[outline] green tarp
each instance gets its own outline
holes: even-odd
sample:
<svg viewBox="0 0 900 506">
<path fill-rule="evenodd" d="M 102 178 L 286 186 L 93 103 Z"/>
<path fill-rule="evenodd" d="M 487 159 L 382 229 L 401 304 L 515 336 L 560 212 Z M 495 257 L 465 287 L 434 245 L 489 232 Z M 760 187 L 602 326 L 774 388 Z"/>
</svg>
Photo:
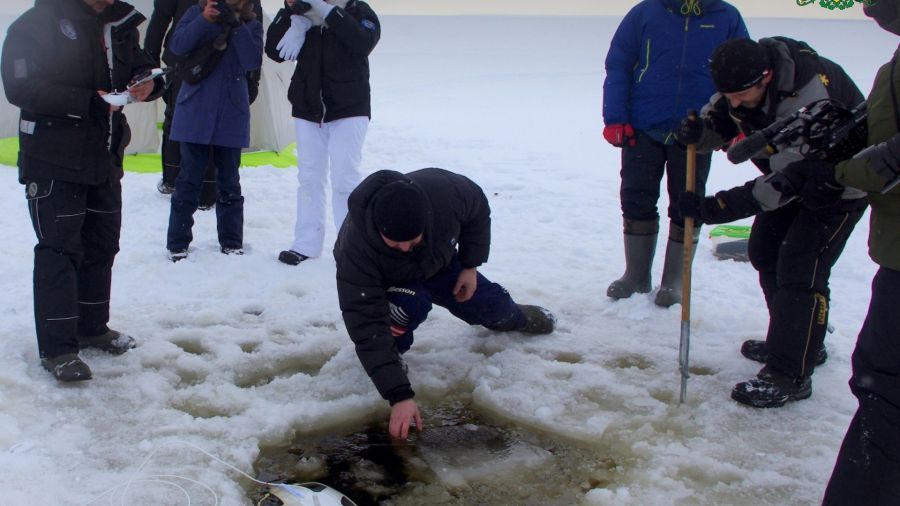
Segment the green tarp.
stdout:
<svg viewBox="0 0 900 506">
<path fill-rule="evenodd" d="M 280 152 L 266 151 L 241 153 L 241 167 L 264 166 L 270 165 L 280 168 L 296 166 L 295 145 L 292 143 Z M 126 155 L 124 162 L 124 167 L 126 171 L 141 173 L 161 172 L 161 155 L 157 153 L 143 153 L 145 154 Z M 18 141 L 17 137 L 0 138 L 0 164 L 17 167 Z"/>
</svg>

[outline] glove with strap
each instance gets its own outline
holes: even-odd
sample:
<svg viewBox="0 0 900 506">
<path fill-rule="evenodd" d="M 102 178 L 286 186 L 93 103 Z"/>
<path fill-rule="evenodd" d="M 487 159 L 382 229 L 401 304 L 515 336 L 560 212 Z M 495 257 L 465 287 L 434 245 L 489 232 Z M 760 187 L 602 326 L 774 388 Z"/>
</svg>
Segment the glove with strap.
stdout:
<svg viewBox="0 0 900 506">
<path fill-rule="evenodd" d="M 678 207 L 682 217 L 690 217 L 702 223 L 709 224 L 716 224 L 727 223 L 758 214 L 762 209 L 752 194 L 753 180 L 742 186 L 735 187 L 726 191 L 719 192 L 713 197 L 705 197 L 692 192 L 682 192 L 679 198 Z"/>
<path fill-rule="evenodd" d="M 683 145 L 696 144 L 702 137 L 704 129 L 703 119 L 695 116 L 696 117 L 687 117 L 682 120 L 674 133 L 676 140 Z"/>
<path fill-rule="evenodd" d="M 877 174 L 885 179 L 889 183 L 900 176 L 900 132 L 886 141 L 869 147 L 857 154 L 854 158 L 864 158 L 868 159 L 871 167 Z"/>
<path fill-rule="evenodd" d="M 304 16 L 295 15 L 290 15 L 291 24 L 290 28 L 286 31 L 281 39 L 276 46 L 280 57 L 285 60 L 296 60 L 304 43 L 306 33 L 312 25 L 312 21 Z"/>
<path fill-rule="evenodd" d="M 803 180 L 802 185 L 799 189 L 799 197 L 807 208 L 814 210 L 832 206 L 840 202 L 846 188 L 835 179 L 835 168 L 833 163 L 827 161 L 809 160 L 801 160 L 787 165 L 781 172 L 795 180 Z"/>
<path fill-rule="evenodd" d="M 604 126 L 603 136 L 609 143 L 615 147 L 623 147 L 626 143 L 632 147 L 636 144 L 633 127 L 629 124 L 621 124 L 617 123 Z"/>
</svg>

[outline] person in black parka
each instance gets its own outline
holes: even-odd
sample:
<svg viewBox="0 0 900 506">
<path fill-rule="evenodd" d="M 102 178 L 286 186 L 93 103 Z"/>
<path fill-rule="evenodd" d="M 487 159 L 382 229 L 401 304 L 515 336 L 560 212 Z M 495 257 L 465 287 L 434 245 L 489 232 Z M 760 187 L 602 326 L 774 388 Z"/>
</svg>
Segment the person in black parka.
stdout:
<svg viewBox="0 0 900 506">
<path fill-rule="evenodd" d="M 28 208 L 38 242 L 34 249 L 34 306 L 37 340 L 42 365 L 61 381 L 90 380 L 92 370 L 77 356 L 80 348 L 94 347 L 119 355 L 135 345 L 132 338 L 108 328 L 112 268 L 119 246 L 121 219 L 121 184 L 124 150 L 130 139 L 130 130 L 120 106 L 113 106 L 101 97 L 111 91 L 124 91 L 135 78 L 155 67 L 152 59 L 139 47 L 138 25 L 146 19 L 129 4 L 113 0 L 36 0 L 35 5 L 10 24 L 3 48 L 0 70 L 8 102 L 20 108 L 19 135 L 19 181 L 25 185 Z M 130 88 L 130 101 L 152 100 L 163 88 L 161 77 Z"/>
<path fill-rule="evenodd" d="M 411 348 L 414 331 L 425 319 L 434 303 L 471 325 L 481 325 L 492 330 L 545 334 L 553 331 L 556 319 L 547 309 L 516 304 L 505 289 L 477 272 L 477 268 L 487 261 L 490 248 L 490 206 L 480 186 L 465 177 L 439 168 L 426 168 L 406 174 L 387 170 L 375 172 L 360 183 L 348 199 L 348 214 L 340 230 L 334 249 L 338 295 L 343 318 L 360 360 L 381 396 L 391 403 L 390 434 L 405 439 L 412 421 L 421 430 L 422 422 L 401 354 Z"/>
</svg>

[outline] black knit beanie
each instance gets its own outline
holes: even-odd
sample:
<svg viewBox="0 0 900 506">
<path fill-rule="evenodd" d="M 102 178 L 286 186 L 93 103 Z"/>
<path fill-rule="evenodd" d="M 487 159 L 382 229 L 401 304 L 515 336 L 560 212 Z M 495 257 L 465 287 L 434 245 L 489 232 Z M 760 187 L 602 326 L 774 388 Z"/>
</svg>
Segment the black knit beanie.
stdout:
<svg viewBox="0 0 900 506">
<path fill-rule="evenodd" d="M 718 46 L 714 51 L 710 60 L 710 67 L 713 81 L 717 91 L 723 93 L 737 93 L 748 89 L 760 82 L 765 77 L 765 72 L 771 68 L 766 50 L 758 43 L 749 39 L 731 39 Z"/>
<path fill-rule="evenodd" d="M 375 196 L 374 211 L 374 220 L 379 232 L 387 238 L 393 241 L 402 242 L 414 239 L 424 232 L 427 212 L 425 198 L 421 191 L 415 188 L 411 181 L 394 181 L 381 188 Z"/>
</svg>

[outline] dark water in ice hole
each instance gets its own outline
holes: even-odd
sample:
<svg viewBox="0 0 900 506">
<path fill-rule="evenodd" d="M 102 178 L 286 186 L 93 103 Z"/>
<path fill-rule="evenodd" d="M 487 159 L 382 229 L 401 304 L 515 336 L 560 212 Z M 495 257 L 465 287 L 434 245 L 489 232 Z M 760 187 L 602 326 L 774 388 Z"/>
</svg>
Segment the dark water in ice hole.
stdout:
<svg viewBox="0 0 900 506">
<path fill-rule="evenodd" d="M 421 405 L 426 429 L 421 433 L 412 432 L 407 442 L 393 443 L 387 434 L 387 421 L 338 433 L 299 436 L 287 446 L 263 448 L 254 466 L 259 480 L 292 483 L 315 481 L 322 482 L 344 493 L 359 506 L 384 505 L 402 506 L 421 505 L 570 505 L 578 503 L 589 489 L 612 485 L 616 462 L 601 450 L 552 439 L 544 434 L 533 433 L 472 411 L 459 400 L 436 406 Z M 266 493 L 262 487 L 256 487 L 247 494 L 254 504 Z"/>
</svg>

